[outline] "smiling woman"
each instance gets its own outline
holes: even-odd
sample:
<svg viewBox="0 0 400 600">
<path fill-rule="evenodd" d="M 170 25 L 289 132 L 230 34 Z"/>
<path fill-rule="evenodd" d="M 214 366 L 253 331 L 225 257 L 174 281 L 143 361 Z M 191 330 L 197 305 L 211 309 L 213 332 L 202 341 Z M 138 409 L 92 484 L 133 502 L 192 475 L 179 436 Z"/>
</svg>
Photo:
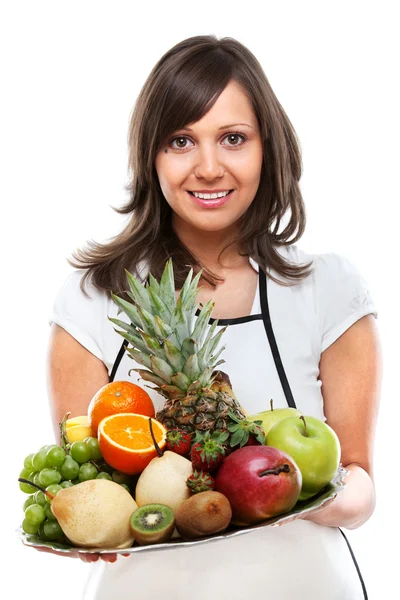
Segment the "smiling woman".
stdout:
<svg viewBox="0 0 400 600">
<path fill-rule="evenodd" d="M 201 599 L 211 595 L 223 600 L 261 596 L 268 581 L 268 593 L 273 598 L 311 600 L 360 600 L 366 596 L 363 580 L 340 527 L 356 528 L 368 519 L 374 509 L 373 448 L 380 385 L 380 356 L 375 320 L 377 312 L 363 277 L 345 257 L 332 253 L 313 256 L 294 245 L 305 229 L 305 209 L 300 191 L 301 157 L 295 133 L 255 56 L 235 39 L 197 36 L 178 43 L 158 61 L 141 90 L 133 112 L 129 135 L 130 199 L 117 213 L 131 215 L 127 227 L 108 244 L 89 243 L 89 248 L 77 251 L 69 263 L 77 268 L 63 284 L 54 304 L 48 363 L 49 389 L 55 427 L 64 413 L 86 414 L 91 397 L 108 381 L 152 381 L 163 387 L 147 389 L 159 417 L 193 432 L 202 431 L 200 424 L 222 424 L 227 388 L 250 415 L 267 409 L 271 397 L 275 408 L 296 407 L 302 414 L 329 423 L 340 440 L 342 465 L 350 472 L 346 491 L 322 510 L 276 528 L 264 527 L 253 532 L 208 544 L 138 553 L 111 565 L 99 560 L 90 575 L 86 599 L 130 598 L 133 588 L 144 598 Z M 154 336 L 143 357 L 143 339 L 131 335 L 129 352 L 111 323 L 118 317 L 118 305 L 110 292 L 135 303 L 129 318 L 143 308 L 139 329 L 163 315 L 164 321 L 147 334 Z M 200 285 L 195 302 L 210 302 L 203 330 L 219 328 L 218 341 L 224 331 L 224 347 L 205 352 L 199 349 L 193 328 L 201 329 L 203 316 L 193 315 L 192 294 L 185 285 L 178 319 L 172 302 L 192 268 Z M 127 294 L 127 269 L 150 286 L 137 295 Z M 218 393 L 209 391 L 218 355 L 224 349 L 224 375 L 217 377 Z M 160 278 L 170 257 L 173 263 L 168 276 Z"/>
</svg>

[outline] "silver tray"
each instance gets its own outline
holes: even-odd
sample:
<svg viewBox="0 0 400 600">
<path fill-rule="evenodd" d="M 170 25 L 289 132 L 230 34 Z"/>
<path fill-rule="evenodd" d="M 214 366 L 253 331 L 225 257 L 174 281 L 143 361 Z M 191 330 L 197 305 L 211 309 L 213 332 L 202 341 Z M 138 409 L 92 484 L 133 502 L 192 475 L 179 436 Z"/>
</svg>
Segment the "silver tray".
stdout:
<svg viewBox="0 0 400 600">
<path fill-rule="evenodd" d="M 320 508 L 332 501 L 340 491 L 346 487 L 344 480 L 350 472 L 341 466 L 340 466 L 331 482 L 318 494 L 308 500 L 298 502 L 290 512 L 268 519 L 257 525 L 245 527 L 236 527 L 232 525 L 222 533 L 187 541 L 179 537 L 174 538 L 166 543 L 143 546 L 135 544 L 131 547 L 122 549 L 108 548 L 90 548 L 76 547 L 57 542 L 41 540 L 38 536 L 26 534 L 21 528 L 17 529 L 17 534 L 24 545 L 43 549 L 48 548 L 64 554 L 89 553 L 106 553 L 129 554 L 136 552 L 146 552 L 164 549 L 171 549 L 183 546 L 190 546 L 212 542 L 248 533 L 267 526 L 279 526 L 294 520 L 312 511 Z"/>
</svg>

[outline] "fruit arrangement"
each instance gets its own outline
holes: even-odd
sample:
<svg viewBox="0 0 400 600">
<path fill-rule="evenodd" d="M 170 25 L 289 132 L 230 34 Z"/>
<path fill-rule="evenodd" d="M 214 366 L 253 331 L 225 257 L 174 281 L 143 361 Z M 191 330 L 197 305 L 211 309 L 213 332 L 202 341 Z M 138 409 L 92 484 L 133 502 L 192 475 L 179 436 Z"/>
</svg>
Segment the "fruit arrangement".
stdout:
<svg viewBox="0 0 400 600">
<path fill-rule="evenodd" d="M 111 317 L 118 333 L 129 341 L 128 354 L 144 368 L 135 369 L 146 383 L 152 383 L 165 400 L 163 408 L 156 413 L 151 398 L 143 387 L 126 381 L 116 381 L 103 386 L 90 401 L 87 415 L 70 418 L 68 412 L 60 424 L 61 445 L 44 446 L 26 458 L 19 478 L 20 489 L 28 495 L 23 507 L 22 530 L 43 540 L 61 542 L 79 547 L 115 549 L 166 542 L 175 536 L 188 540 L 218 534 L 232 527 L 248 527 L 288 513 L 298 504 L 316 496 L 335 477 L 340 461 L 340 444 L 335 432 L 324 422 L 294 409 L 271 409 L 249 416 L 234 394 L 229 377 L 217 368 L 224 360 L 218 360 L 224 348 L 218 347 L 225 328 L 216 333 L 217 320 L 208 325 L 214 304 L 211 300 L 200 309 L 195 301 L 201 271 L 193 278 L 192 269 L 176 299 L 172 263 L 170 259 L 159 282 L 151 275 L 145 286 L 127 271 L 131 302 L 112 295 L 120 310 L 128 316 L 130 324 Z"/>
</svg>

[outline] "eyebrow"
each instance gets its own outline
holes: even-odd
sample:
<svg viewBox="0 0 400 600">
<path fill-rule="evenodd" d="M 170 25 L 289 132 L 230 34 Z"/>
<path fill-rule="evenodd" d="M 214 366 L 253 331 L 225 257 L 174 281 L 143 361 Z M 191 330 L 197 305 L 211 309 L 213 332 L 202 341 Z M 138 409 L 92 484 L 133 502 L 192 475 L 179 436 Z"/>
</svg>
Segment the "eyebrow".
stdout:
<svg viewBox="0 0 400 600">
<path fill-rule="evenodd" d="M 237 126 L 245 126 L 250 128 L 253 129 L 251 126 L 245 123 L 234 123 L 236 124 L 231 124 L 225 125 L 217 129 L 220 130 L 229 129 L 229 128 Z M 182 128 L 183 131 L 194 131 L 190 128 Z"/>
</svg>

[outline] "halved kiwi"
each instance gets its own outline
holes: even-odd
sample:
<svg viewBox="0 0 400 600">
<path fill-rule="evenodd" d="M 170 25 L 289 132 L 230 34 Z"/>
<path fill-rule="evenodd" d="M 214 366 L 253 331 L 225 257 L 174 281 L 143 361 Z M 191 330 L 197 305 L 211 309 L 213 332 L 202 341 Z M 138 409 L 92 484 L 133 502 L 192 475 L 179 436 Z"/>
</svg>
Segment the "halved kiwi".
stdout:
<svg viewBox="0 0 400 600">
<path fill-rule="evenodd" d="M 135 539 L 139 545 L 146 545 L 166 542 L 171 538 L 175 527 L 175 521 L 174 514 L 171 508 L 165 505 L 153 503 L 141 506 L 132 513 L 130 520 L 130 526 Z"/>
</svg>

